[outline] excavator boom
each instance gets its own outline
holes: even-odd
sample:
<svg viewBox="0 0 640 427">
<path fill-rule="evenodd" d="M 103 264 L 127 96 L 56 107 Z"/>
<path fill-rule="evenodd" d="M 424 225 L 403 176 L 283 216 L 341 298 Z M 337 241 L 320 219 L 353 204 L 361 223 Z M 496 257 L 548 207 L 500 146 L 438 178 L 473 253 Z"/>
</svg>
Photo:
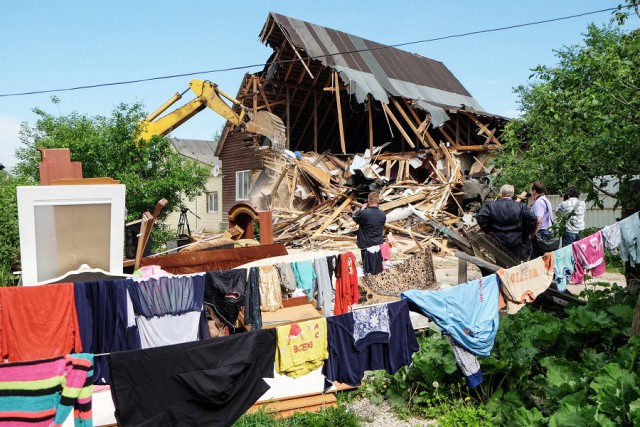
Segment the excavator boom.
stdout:
<svg viewBox="0 0 640 427">
<path fill-rule="evenodd" d="M 188 91 L 177 93 L 157 110 L 141 122 L 141 130 L 140 139 L 147 140 L 156 135 L 164 136 L 207 107 L 219 114 L 234 125 L 242 128 L 247 131 L 262 135 L 268 138 L 274 147 L 286 148 L 286 129 L 281 119 L 273 114 L 263 111 L 253 115 L 237 100 L 224 92 L 211 82 L 197 79 L 192 79 L 188 87 L 196 94 L 196 98 L 162 117 L 158 117 L 181 98 Z M 222 96 L 241 109 L 240 115 L 222 99 Z"/>
</svg>

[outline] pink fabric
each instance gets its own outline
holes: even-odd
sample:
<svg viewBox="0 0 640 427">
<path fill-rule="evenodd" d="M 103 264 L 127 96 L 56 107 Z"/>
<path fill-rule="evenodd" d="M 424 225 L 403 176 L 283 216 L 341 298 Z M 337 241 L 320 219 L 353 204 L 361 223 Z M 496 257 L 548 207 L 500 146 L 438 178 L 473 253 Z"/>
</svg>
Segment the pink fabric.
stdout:
<svg viewBox="0 0 640 427">
<path fill-rule="evenodd" d="M 572 244 L 572 248 L 574 256 L 576 262 L 575 267 L 575 271 L 571 278 L 572 283 L 582 283 L 584 279 L 584 275 L 587 271 L 593 277 L 602 275 L 606 269 L 604 258 L 604 248 L 600 231 L 590 236 L 584 238 Z"/>
<path fill-rule="evenodd" d="M 390 247 L 388 242 L 384 242 L 384 243 L 380 245 L 380 250 L 382 257 L 383 260 L 390 260 L 391 258 L 390 251 Z"/>
</svg>

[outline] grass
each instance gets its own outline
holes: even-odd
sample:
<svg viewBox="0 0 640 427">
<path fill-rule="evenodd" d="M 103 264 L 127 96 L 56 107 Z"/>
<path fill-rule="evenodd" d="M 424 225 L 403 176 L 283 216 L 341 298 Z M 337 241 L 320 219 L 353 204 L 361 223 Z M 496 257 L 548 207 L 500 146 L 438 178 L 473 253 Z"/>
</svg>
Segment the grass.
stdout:
<svg viewBox="0 0 640 427">
<path fill-rule="evenodd" d="M 327 408 L 317 413 L 307 412 L 296 413 L 292 417 L 284 419 L 278 419 L 275 415 L 261 411 L 249 414 L 245 414 L 237 420 L 233 427 L 338 427 L 357 427 L 361 426 L 361 420 L 359 416 L 344 406 L 340 405 L 334 408 Z"/>
</svg>

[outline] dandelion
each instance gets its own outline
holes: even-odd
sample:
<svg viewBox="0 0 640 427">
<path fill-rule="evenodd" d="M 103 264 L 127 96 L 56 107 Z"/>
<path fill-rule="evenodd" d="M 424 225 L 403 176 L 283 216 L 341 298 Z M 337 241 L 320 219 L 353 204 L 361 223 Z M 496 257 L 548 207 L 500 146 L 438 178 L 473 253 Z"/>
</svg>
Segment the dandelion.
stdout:
<svg viewBox="0 0 640 427">
<path fill-rule="evenodd" d="M 432 385 L 436 390 L 439 386 L 439 383 L 436 381 L 435 380 L 432 384 Z"/>
<path fill-rule="evenodd" d="M 465 403 L 466 402 L 470 401 L 470 397 L 468 396 L 466 397 L 465 397 L 464 401 L 465 399 Z"/>
</svg>

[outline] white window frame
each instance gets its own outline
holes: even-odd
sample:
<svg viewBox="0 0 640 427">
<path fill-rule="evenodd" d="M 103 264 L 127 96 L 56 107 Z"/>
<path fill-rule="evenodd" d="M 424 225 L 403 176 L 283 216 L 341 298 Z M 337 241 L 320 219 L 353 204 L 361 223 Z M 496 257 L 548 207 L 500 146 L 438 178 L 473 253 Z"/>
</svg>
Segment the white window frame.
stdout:
<svg viewBox="0 0 640 427">
<path fill-rule="evenodd" d="M 235 178 L 236 176 L 235 187 L 235 192 L 236 200 L 249 200 L 248 196 L 250 191 L 250 187 L 251 171 L 249 170 L 244 170 L 242 171 L 236 171 Z M 246 187 L 246 193 L 242 194 L 244 189 Z M 242 188 L 241 185 L 241 181 L 242 183 Z"/>
<path fill-rule="evenodd" d="M 207 213 L 218 213 L 219 211 L 219 204 L 218 191 L 211 191 L 207 193 Z M 211 198 L 213 195 L 213 201 Z"/>
</svg>

